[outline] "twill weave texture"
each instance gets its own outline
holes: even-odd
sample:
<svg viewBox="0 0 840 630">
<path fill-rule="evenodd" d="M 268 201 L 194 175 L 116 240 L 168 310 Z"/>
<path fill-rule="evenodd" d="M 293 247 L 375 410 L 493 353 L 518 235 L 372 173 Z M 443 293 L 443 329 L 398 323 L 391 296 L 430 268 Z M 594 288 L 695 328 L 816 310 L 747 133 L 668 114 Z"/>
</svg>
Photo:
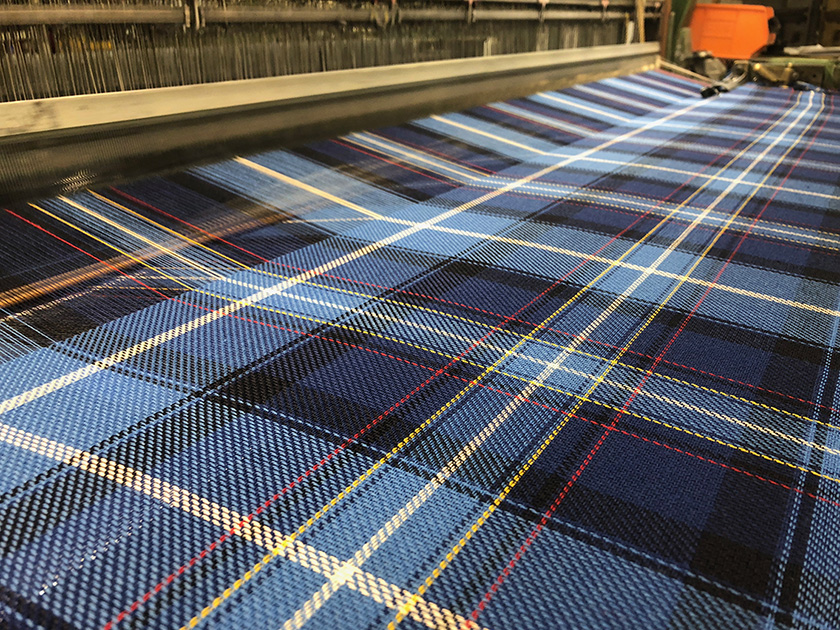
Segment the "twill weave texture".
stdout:
<svg viewBox="0 0 840 630">
<path fill-rule="evenodd" d="M 840 117 L 834 95 L 746 86 L 712 99 L 699 98 L 699 84 L 661 71 L 651 71 L 186 170 L 180 173 L 0 209 L 0 627 L 99 630 L 195 628 L 390 628 L 443 630 L 545 628 L 840 628 L 840 258 Z"/>
</svg>

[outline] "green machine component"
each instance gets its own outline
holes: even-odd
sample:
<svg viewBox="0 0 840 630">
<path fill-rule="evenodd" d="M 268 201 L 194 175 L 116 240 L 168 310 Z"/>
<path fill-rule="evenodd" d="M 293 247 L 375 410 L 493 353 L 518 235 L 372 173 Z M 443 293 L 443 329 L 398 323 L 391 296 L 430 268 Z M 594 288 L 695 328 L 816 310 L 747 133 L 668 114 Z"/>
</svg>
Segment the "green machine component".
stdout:
<svg viewBox="0 0 840 630">
<path fill-rule="evenodd" d="M 753 72 L 765 80 L 773 83 L 788 84 L 794 81 L 798 81 L 833 90 L 840 87 L 840 64 L 837 59 L 828 59 L 801 57 L 772 57 L 757 59 L 753 66 Z"/>
</svg>

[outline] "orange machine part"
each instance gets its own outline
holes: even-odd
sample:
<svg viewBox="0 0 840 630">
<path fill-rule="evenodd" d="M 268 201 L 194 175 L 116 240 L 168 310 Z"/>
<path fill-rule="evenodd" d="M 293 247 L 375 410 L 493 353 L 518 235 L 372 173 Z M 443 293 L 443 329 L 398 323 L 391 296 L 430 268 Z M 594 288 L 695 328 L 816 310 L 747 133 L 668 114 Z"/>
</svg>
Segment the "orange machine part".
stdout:
<svg viewBox="0 0 840 630">
<path fill-rule="evenodd" d="M 690 25 L 693 51 L 709 51 L 713 56 L 725 59 L 748 59 L 761 49 L 771 43 L 768 22 L 774 15 L 773 8 L 760 5 L 697 4 L 695 8 Z"/>
</svg>

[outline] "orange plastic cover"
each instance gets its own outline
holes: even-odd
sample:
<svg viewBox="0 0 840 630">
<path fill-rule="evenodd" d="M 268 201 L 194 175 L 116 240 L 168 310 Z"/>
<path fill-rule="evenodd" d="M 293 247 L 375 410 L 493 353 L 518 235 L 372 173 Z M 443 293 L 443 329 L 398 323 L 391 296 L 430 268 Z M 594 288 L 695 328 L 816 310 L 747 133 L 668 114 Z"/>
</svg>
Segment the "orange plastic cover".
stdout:
<svg viewBox="0 0 840 630">
<path fill-rule="evenodd" d="M 748 59 L 768 44 L 770 35 L 767 21 L 774 16 L 773 8 L 760 5 L 742 5 L 698 4 L 695 8 L 690 25 L 693 51 L 709 51 L 713 56 L 725 59 Z"/>
</svg>

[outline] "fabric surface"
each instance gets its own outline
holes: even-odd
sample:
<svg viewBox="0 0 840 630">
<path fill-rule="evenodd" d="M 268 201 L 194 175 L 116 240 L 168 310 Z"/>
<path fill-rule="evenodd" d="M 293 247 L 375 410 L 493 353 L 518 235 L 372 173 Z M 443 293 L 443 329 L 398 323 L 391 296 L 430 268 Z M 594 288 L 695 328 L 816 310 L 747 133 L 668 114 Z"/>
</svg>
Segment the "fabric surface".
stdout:
<svg viewBox="0 0 840 630">
<path fill-rule="evenodd" d="M 600 82 L 185 171 L 175 175 L 0 210 L 0 626 L 14 628 L 468 628 L 840 628 L 840 395 L 838 389 L 840 121 L 832 95 L 748 86 L 704 102 L 695 83 L 658 71 Z"/>
</svg>

